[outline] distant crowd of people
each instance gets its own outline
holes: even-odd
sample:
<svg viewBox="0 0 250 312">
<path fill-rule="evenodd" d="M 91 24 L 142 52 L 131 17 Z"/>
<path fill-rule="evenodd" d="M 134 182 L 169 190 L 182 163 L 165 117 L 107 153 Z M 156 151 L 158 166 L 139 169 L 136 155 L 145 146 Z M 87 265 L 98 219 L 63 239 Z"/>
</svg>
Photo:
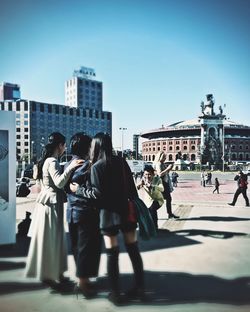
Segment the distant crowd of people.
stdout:
<svg viewBox="0 0 250 312">
<path fill-rule="evenodd" d="M 117 306 L 134 299 L 143 301 L 148 300 L 145 291 L 145 287 L 143 263 L 138 244 L 136 231 L 138 220 L 131 218 L 129 202 L 141 198 L 147 207 L 154 224 L 156 230 L 158 230 L 158 211 L 165 203 L 168 219 L 173 220 L 181 218 L 172 212 L 172 198 L 171 194 L 178 183 L 178 173 L 173 170 L 173 164 L 166 164 L 166 155 L 164 151 L 159 151 L 155 158 L 153 165 L 147 165 L 142 172 L 133 175 L 126 161 L 113 153 L 112 142 L 109 135 L 102 133 L 96 134 L 92 139 L 84 133 L 77 133 L 70 139 L 70 151 L 73 157 L 62 169 L 59 160 L 66 148 L 66 139 L 61 133 L 55 132 L 48 137 L 48 142 L 43 148 L 41 157 L 34 171 L 41 190 L 36 199 L 36 205 L 31 217 L 31 223 L 28 215 L 25 222 L 20 227 L 20 233 L 27 233 L 31 238 L 25 272 L 26 277 L 35 277 L 53 289 L 60 291 L 72 291 L 73 284 L 64 274 L 67 269 L 67 253 L 63 214 L 64 203 L 68 202 L 66 214 L 72 251 L 76 266 L 76 275 L 78 279 L 78 283 L 73 290 L 87 298 L 94 298 L 99 290 L 91 279 L 98 276 L 102 244 L 104 240 L 107 257 L 107 274 L 109 282 L 110 292 L 107 298 Z M 124 293 L 121 289 L 119 273 L 119 254 L 120 250 L 118 236 L 121 231 L 127 253 L 132 264 L 134 275 L 133 286 Z M 246 201 L 246 206 L 250 206 L 247 195 L 247 176 L 241 171 L 235 178 L 239 184 L 231 205 L 235 205 L 238 197 L 241 193 Z M 201 171 L 201 183 L 203 187 L 212 183 L 212 172 Z M 17 191 L 17 196 L 21 196 L 21 189 L 26 183 L 26 193 L 29 189 L 29 181 L 21 179 Z M 216 176 L 213 191 L 219 193 L 220 184 Z"/>
</svg>

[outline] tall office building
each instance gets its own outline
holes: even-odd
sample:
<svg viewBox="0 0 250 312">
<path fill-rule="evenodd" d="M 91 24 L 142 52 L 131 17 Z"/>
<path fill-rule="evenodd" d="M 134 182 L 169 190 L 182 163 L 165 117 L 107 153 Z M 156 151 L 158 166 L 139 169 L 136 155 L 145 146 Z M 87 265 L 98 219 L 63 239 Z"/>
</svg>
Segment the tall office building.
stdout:
<svg viewBox="0 0 250 312">
<path fill-rule="evenodd" d="M 20 91 L 20 87 L 19 85 L 5 82 L 1 82 L 3 83 L 0 83 L 0 101 L 11 100 L 15 100 L 20 99 L 21 96 Z"/>
<path fill-rule="evenodd" d="M 72 135 L 78 132 L 84 132 L 92 137 L 99 132 L 105 132 L 111 135 L 112 131 L 112 116 L 111 112 L 102 110 L 102 96 L 100 101 L 99 93 L 102 92 L 102 83 L 90 79 L 90 77 L 86 78 L 75 77 L 75 70 L 73 78 L 66 82 L 66 88 L 71 96 L 71 103 L 67 102 L 66 96 L 66 105 L 43 103 L 35 101 L 25 100 L 6 100 L 0 101 L 0 110 L 16 111 L 16 134 L 17 154 L 20 158 L 24 158 L 29 161 L 37 159 L 40 155 L 42 147 L 46 144 L 48 135 L 54 131 L 58 131 L 65 135 L 68 143 Z M 82 81 L 84 86 L 89 84 L 89 88 L 84 88 L 80 93 L 88 94 L 87 90 L 92 94 L 90 104 L 84 103 L 80 101 L 72 101 L 73 90 L 77 91 L 73 86 L 73 81 L 76 81 L 76 84 L 81 84 L 80 81 Z"/>
<path fill-rule="evenodd" d="M 85 67 L 80 67 L 80 69 L 74 71 L 72 78 L 66 81 L 65 86 L 65 104 L 70 107 L 87 108 L 98 110 L 102 111 L 103 101 L 103 90 L 102 82 L 96 80 L 96 75 L 94 69 L 89 68 Z"/>
</svg>

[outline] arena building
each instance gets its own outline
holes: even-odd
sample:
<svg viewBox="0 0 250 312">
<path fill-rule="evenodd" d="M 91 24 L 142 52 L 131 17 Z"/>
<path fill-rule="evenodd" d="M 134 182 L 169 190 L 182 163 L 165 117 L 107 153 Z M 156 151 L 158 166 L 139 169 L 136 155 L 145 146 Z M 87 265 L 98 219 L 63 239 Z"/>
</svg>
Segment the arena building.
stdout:
<svg viewBox="0 0 250 312">
<path fill-rule="evenodd" d="M 167 155 L 167 162 L 173 162 L 180 159 L 192 164 L 209 164 L 219 167 L 225 164 L 241 163 L 243 164 L 250 161 L 250 127 L 242 124 L 237 123 L 228 119 L 223 113 L 222 107 L 219 105 L 219 113 L 214 113 L 214 102 L 212 94 L 207 94 L 207 103 L 201 102 L 201 115 L 192 120 L 180 121 L 167 126 L 145 132 L 140 135 L 147 140 L 142 143 L 142 152 L 143 160 L 148 161 L 154 161 L 156 154 L 163 149 Z"/>
</svg>

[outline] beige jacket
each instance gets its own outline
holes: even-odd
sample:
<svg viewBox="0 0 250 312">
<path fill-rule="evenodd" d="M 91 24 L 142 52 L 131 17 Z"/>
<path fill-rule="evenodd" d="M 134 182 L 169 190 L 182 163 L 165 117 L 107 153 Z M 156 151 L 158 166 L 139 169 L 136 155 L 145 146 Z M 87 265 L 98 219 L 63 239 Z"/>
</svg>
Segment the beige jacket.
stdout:
<svg viewBox="0 0 250 312">
<path fill-rule="evenodd" d="M 144 202 L 148 208 L 152 205 L 153 201 L 157 201 L 161 207 L 163 205 L 164 201 L 163 193 L 162 193 L 164 190 L 164 188 L 161 177 L 155 176 L 154 175 L 153 179 L 149 188 L 144 185 L 142 186 L 137 186 L 137 187 L 139 190 L 139 195 L 140 197 Z"/>
</svg>

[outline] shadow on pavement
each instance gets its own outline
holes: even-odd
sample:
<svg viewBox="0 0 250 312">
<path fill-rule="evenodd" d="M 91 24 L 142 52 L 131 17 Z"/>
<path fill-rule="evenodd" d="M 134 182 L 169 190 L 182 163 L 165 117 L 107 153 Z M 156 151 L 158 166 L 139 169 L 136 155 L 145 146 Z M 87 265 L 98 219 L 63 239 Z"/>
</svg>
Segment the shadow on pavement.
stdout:
<svg viewBox="0 0 250 312">
<path fill-rule="evenodd" d="M 20 292 L 29 291 L 36 291 L 47 288 L 47 287 L 40 283 L 31 283 L 13 282 L 0 282 L 0 295 L 2 295 Z"/>
<path fill-rule="evenodd" d="M 144 303 L 138 302 L 132 302 L 129 304 L 152 305 L 169 305 L 173 304 L 207 302 L 241 305 L 250 304 L 250 277 L 245 277 L 229 280 L 209 275 L 196 275 L 180 272 L 158 272 L 146 271 L 145 273 L 146 291 L 150 300 Z M 0 295 L 8 294 L 27 291 L 38 291 L 47 287 L 40 283 L 1 282 L 0 285 Z M 121 274 L 121 287 L 123 291 L 128 290 L 133 284 L 133 278 L 132 274 Z M 97 298 L 106 297 L 102 295 L 103 292 L 107 293 L 109 290 L 107 277 L 100 277 L 98 280 L 98 289 L 100 293 Z M 67 293 L 67 295 L 73 295 L 72 291 L 71 293 Z"/>
<path fill-rule="evenodd" d="M 25 267 L 26 263 L 24 262 L 18 262 L 4 261 L 0 261 L 0 271 L 11 270 L 20 269 Z"/>
<path fill-rule="evenodd" d="M 250 218 L 245 218 L 231 217 L 209 216 L 204 216 L 200 217 L 184 218 L 180 218 L 179 221 L 212 221 L 228 222 L 237 221 L 250 221 Z"/>
<path fill-rule="evenodd" d="M 172 233 L 180 235 L 189 236 L 195 236 L 200 235 L 208 237 L 223 239 L 226 239 L 231 238 L 235 236 L 248 236 L 250 235 L 246 233 L 236 232 L 218 231 L 205 230 L 201 229 L 182 229 L 184 230 L 180 230 L 172 232 Z"/>
<path fill-rule="evenodd" d="M 145 271 L 146 290 L 150 298 L 150 302 L 144 303 L 148 305 L 166 305 L 181 303 L 189 303 L 208 302 L 230 304 L 250 304 L 250 277 L 246 277 L 229 280 L 209 275 L 194 275 L 181 272 L 159 272 Z M 133 285 L 132 275 L 124 274 L 121 277 L 122 290 L 126 290 Z M 107 278 L 103 277 L 98 279 L 99 288 L 104 290 L 107 289 Z"/>
</svg>

